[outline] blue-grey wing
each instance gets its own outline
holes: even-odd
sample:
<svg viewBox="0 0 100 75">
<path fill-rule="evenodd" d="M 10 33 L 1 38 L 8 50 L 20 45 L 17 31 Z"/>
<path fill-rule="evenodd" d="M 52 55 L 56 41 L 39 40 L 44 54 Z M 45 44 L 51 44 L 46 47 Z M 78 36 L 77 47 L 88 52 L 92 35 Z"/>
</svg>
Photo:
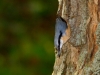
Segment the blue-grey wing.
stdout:
<svg viewBox="0 0 100 75">
<path fill-rule="evenodd" d="M 56 21 L 55 29 L 55 33 L 54 44 L 57 49 L 59 42 L 58 44 L 59 37 L 61 33 L 64 34 L 67 27 L 66 22 L 61 19 L 62 18 L 57 18 Z"/>
</svg>

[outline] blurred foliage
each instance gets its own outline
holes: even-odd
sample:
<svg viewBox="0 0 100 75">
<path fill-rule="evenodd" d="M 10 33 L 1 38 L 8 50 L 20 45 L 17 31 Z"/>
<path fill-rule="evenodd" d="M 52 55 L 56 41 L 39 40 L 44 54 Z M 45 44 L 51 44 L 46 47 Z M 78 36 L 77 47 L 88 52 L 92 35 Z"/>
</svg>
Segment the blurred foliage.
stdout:
<svg viewBox="0 0 100 75">
<path fill-rule="evenodd" d="M 54 49 L 53 42 L 54 32 L 55 16 L 56 18 L 57 5 L 58 1 L 56 0 L 17 0 L 0 0 L 0 75 L 51 75 L 52 71 L 53 71 L 54 57 Z"/>
</svg>

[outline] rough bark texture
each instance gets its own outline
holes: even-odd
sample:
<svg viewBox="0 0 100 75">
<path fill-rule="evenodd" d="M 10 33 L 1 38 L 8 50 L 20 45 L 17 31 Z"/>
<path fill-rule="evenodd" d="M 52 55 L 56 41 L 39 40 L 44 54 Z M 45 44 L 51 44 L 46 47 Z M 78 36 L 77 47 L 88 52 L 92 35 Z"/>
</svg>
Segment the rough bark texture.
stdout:
<svg viewBox="0 0 100 75">
<path fill-rule="evenodd" d="M 57 13 L 61 15 L 66 21 L 68 24 L 68 25 L 70 32 L 67 34 L 70 35 L 69 39 L 67 41 L 64 45 L 62 49 L 62 53 L 60 58 L 56 57 L 55 56 L 55 60 L 54 69 L 52 75 L 100 75 L 100 0 L 59 0 L 59 4 L 58 11 Z"/>
</svg>

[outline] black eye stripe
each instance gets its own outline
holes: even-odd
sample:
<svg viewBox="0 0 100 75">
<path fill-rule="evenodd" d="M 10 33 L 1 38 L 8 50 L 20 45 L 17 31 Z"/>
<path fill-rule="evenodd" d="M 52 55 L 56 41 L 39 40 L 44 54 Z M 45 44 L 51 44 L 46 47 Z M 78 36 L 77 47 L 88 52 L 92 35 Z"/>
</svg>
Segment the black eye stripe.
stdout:
<svg viewBox="0 0 100 75">
<path fill-rule="evenodd" d="M 61 30 L 60 33 L 60 34 L 58 38 L 58 50 L 60 50 L 60 41 L 62 34 Z"/>
</svg>

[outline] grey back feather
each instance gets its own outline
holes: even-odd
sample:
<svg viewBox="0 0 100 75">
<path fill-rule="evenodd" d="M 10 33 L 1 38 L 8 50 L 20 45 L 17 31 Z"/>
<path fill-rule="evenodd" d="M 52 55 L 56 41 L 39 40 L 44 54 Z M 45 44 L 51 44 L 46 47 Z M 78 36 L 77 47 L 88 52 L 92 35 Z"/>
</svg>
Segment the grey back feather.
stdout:
<svg viewBox="0 0 100 75">
<path fill-rule="evenodd" d="M 66 21 L 65 21 L 60 17 L 59 16 L 56 20 L 55 30 L 55 34 L 54 43 L 55 47 L 58 48 L 58 42 L 60 34 L 62 33 L 62 37 L 64 35 L 67 27 L 67 25 Z"/>
</svg>

